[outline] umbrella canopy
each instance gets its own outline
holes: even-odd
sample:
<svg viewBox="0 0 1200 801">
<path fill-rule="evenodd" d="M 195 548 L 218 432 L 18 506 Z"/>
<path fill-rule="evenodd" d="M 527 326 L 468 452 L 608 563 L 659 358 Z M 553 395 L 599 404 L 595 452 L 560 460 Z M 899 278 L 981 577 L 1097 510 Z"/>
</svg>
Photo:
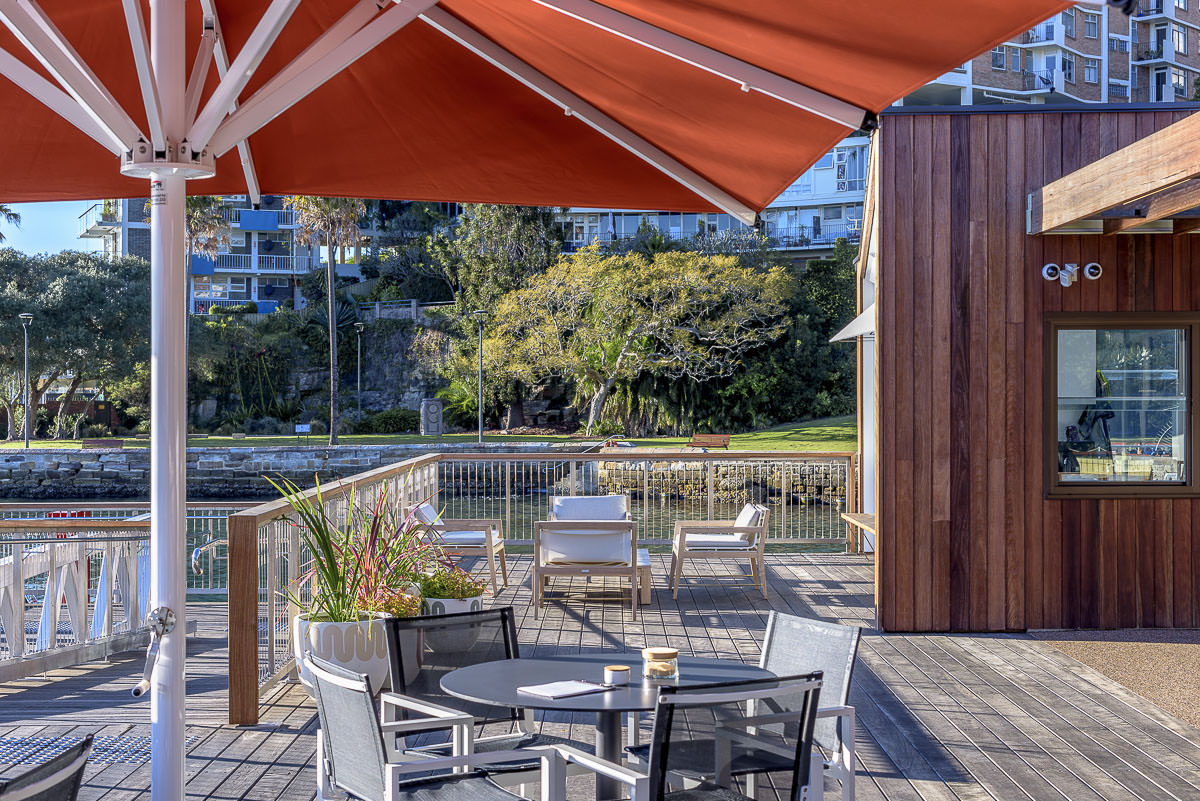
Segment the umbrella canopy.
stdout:
<svg viewBox="0 0 1200 801">
<path fill-rule="evenodd" d="M 841 138 L 899 97 L 1069 4 L 1050 0 L 860 0 L 856 2 L 625 0 L 464 0 L 386 2 L 341 0 L 208 0 L 188 3 L 187 62 L 201 50 L 204 19 L 215 26 L 217 48 L 232 60 L 250 44 L 264 55 L 238 91 L 222 96 L 281 113 L 262 127 L 244 126 L 254 167 L 249 185 L 228 135 L 211 142 L 223 151 L 213 180 L 189 185 L 189 193 L 306 194 L 697 211 L 729 211 L 750 219 Z M 70 125 L 32 96 L 5 83 L 0 90 L 8 117 L 21 123 L 0 128 L 0 152 L 9 156 L 0 179 L 0 195 L 6 202 L 147 195 L 143 181 L 120 177 L 104 147 Z M 135 53 L 122 0 L 46 4 L 45 16 L 141 135 L 151 137 Z M 259 91 L 341 19 L 343 25 L 316 52 L 344 51 L 332 66 L 361 55 L 288 110 Z M 18 40 L 43 31 L 27 0 L 7 0 L 0 48 L 52 83 L 50 72 Z M 219 123 L 226 107 L 203 108 L 218 84 L 218 69 L 210 69 L 197 96 L 200 111 Z"/>
<path fill-rule="evenodd" d="M 874 113 L 904 94 L 1070 4 L 1055 0 L 850 0 L 818 3 L 793 0 L 405 0 L 95 0 L 41 6 L 36 0 L 0 0 L 0 104 L 9 122 L 0 128 L 0 197 L 4 202 L 150 196 L 151 216 L 151 607 L 157 659 L 149 665 L 152 731 L 152 799 L 166 801 L 184 796 L 186 314 L 178 306 L 184 294 L 184 198 L 186 194 L 290 194 L 728 212 L 747 222 L 846 133 L 874 124 Z"/>
</svg>

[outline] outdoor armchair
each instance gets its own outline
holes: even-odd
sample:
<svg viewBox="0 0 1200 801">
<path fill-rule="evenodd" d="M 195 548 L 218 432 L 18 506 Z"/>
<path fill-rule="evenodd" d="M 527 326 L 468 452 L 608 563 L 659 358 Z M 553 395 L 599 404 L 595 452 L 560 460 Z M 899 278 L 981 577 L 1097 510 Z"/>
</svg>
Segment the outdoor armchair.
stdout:
<svg viewBox="0 0 1200 801">
<path fill-rule="evenodd" d="M 24 773 L 11 779 L 0 779 L 0 800 L 5 801 L 73 801 L 78 795 L 87 761 L 92 749 L 93 736 L 89 734 L 79 743 Z"/>
<path fill-rule="evenodd" d="M 484 557 L 487 561 L 493 597 L 498 592 L 496 566 L 499 561 L 504 586 L 507 586 L 507 569 L 502 521 L 498 519 L 444 519 L 430 502 L 423 502 L 408 510 L 416 520 L 428 528 L 431 541 L 436 542 L 446 555 L 460 557 Z"/>
<path fill-rule="evenodd" d="M 689 560 L 713 560 L 721 562 L 749 562 L 753 585 L 767 598 L 765 576 L 765 548 L 769 511 L 765 505 L 747 503 L 734 520 L 676 521 L 673 540 L 670 580 L 673 596 L 677 598 L 685 562 Z"/>
<path fill-rule="evenodd" d="M 789 801 L 804 801 L 812 797 L 815 782 L 821 781 L 820 756 L 813 753 L 813 732 L 822 680 L 820 673 L 746 681 L 659 687 L 650 743 L 628 749 L 644 765 L 644 772 L 605 761 L 563 746 L 556 750 L 568 764 L 579 764 L 629 787 L 632 801 L 744 801 L 754 797 L 737 791 L 734 779 L 754 775 L 765 761 L 786 766 L 791 774 L 789 783 L 777 782 L 777 797 Z"/>
<path fill-rule="evenodd" d="M 449 727 L 458 732 L 465 716 L 388 693 L 381 694 L 382 703 L 399 706 L 422 717 L 379 722 L 368 677 L 311 656 L 305 659 L 313 677 L 320 726 L 317 735 L 317 798 L 327 799 L 334 788 L 362 801 L 513 801 L 521 798 L 496 784 L 480 766 L 537 756 L 542 762 L 542 798 L 548 801 L 564 801 L 565 787 L 559 756 L 550 748 L 532 751 L 500 751 L 476 754 L 466 753 L 467 744 L 456 735 L 452 756 L 436 758 L 394 748 L 386 735 Z"/>
<path fill-rule="evenodd" d="M 841 782 L 843 801 L 853 801 L 855 794 L 855 710 L 848 702 L 852 676 L 861 634 L 860 628 L 804 618 L 772 611 L 767 626 L 760 666 L 777 674 L 818 670 L 823 672 L 824 684 L 821 697 L 824 704 L 818 711 L 813 742 L 828 756 L 823 761 L 824 773 Z"/>
<path fill-rule="evenodd" d="M 490 661 L 520 658 L 514 611 L 511 606 L 478 611 L 385 620 L 392 690 L 406 698 L 466 716 L 470 723 L 455 725 L 465 753 L 486 753 L 563 744 L 585 751 L 593 750 L 592 745 L 540 733 L 530 710 L 500 707 L 463 700 L 442 690 L 441 679 L 453 670 Z M 397 747 L 430 756 L 453 756 L 455 741 L 447 729 L 429 732 L 399 733 L 393 737 Z M 542 760 L 536 752 L 514 761 L 490 766 L 488 771 L 495 781 L 506 786 L 537 782 Z M 396 704 L 383 708 L 384 724 L 403 718 L 408 712 Z"/>
<path fill-rule="evenodd" d="M 547 581 L 555 576 L 571 575 L 594 576 L 616 576 L 630 579 L 632 613 L 636 618 L 639 599 L 639 573 L 644 576 L 648 571 L 649 561 L 648 549 L 639 549 L 637 543 L 637 526 L 628 513 L 628 497 L 623 495 L 599 496 L 551 496 L 550 520 L 534 522 L 533 592 L 536 618 L 542 606 Z"/>
</svg>

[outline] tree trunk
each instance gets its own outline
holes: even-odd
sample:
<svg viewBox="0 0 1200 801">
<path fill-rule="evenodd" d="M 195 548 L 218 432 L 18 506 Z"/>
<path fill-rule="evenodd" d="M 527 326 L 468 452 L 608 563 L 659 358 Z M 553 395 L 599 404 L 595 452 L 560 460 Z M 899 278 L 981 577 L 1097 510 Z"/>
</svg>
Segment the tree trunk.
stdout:
<svg viewBox="0 0 1200 801">
<path fill-rule="evenodd" d="M 330 359 L 330 410 L 329 443 L 332 447 L 338 443 L 338 396 L 339 382 L 337 340 L 337 318 L 335 296 L 335 263 L 336 245 L 334 238 L 329 236 L 329 263 L 327 269 L 327 303 Z"/>
<path fill-rule="evenodd" d="M 52 434 L 52 438 L 57 439 L 62 439 L 66 432 L 66 422 L 69 412 L 69 404 L 82 380 L 81 376 L 77 374 L 72 378 L 67 392 L 60 401 L 60 407 L 56 416 Z"/>
<path fill-rule="evenodd" d="M 17 439 L 17 421 L 15 413 L 15 405 L 9 401 L 6 395 L 0 398 L 0 402 L 3 406 L 6 414 L 6 432 L 5 441 L 13 441 Z"/>
<path fill-rule="evenodd" d="M 509 430 L 524 427 L 526 424 L 523 407 L 523 399 L 519 397 L 509 404 L 505 426 Z"/>
<path fill-rule="evenodd" d="M 593 397 L 592 401 L 589 408 L 589 415 L 586 430 L 586 435 L 591 436 L 594 425 L 600 418 L 605 404 L 613 386 L 614 386 L 618 377 L 614 374 L 606 379 Z"/>
</svg>

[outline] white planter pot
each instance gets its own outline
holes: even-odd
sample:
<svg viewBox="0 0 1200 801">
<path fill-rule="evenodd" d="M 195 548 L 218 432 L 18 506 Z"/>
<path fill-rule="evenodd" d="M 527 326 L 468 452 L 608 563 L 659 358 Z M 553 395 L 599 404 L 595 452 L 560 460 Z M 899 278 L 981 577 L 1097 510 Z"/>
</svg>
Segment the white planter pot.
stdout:
<svg viewBox="0 0 1200 801">
<path fill-rule="evenodd" d="M 435 653 L 450 653 L 466 651 L 472 647 L 478 639 L 479 633 L 475 628 L 443 632 L 427 630 L 424 635 L 426 645 Z M 422 615 L 437 615 L 476 611 L 482 611 L 482 597 L 464 599 L 422 598 Z"/>
<path fill-rule="evenodd" d="M 303 666 L 303 658 L 306 652 L 358 673 L 366 674 L 374 691 L 381 689 L 388 675 L 389 663 L 385 631 L 381 620 L 368 617 L 356 622 L 309 621 L 304 614 L 293 619 L 293 641 L 298 675 L 302 684 L 311 691 L 312 681 L 309 671 Z"/>
</svg>

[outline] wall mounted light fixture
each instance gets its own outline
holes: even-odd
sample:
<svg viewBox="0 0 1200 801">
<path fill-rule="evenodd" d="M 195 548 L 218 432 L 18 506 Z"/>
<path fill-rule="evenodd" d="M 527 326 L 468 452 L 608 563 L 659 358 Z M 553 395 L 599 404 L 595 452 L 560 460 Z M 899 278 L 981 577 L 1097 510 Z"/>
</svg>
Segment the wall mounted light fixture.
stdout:
<svg viewBox="0 0 1200 801">
<path fill-rule="evenodd" d="M 1067 287 L 1076 282 L 1081 271 L 1080 265 L 1073 263 L 1068 263 L 1061 265 L 1054 263 L 1046 263 L 1042 269 L 1042 275 L 1045 280 L 1050 281 L 1058 280 L 1062 286 Z M 1099 263 L 1093 262 L 1082 266 L 1082 273 L 1088 280 L 1097 280 L 1103 275 L 1103 268 Z"/>
</svg>

